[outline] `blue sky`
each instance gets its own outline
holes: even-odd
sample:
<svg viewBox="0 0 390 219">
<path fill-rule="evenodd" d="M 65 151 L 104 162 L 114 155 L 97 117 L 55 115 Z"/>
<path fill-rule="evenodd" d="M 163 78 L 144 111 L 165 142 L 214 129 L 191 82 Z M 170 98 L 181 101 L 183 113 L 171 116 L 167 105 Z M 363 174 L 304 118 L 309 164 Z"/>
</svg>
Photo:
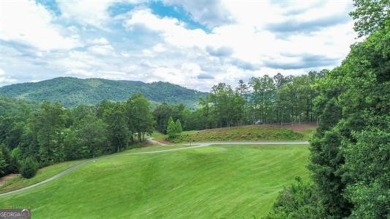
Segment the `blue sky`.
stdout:
<svg viewBox="0 0 390 219">
<path fill-rule="evenodd" d="M 297 75 L 313 70 L 330 69 L 340 64 L 349 51 L 349 46 L 356 41 L 356 35 L 353 31 L 353 22 L 348 14 L 353 8 L 352 0 L 303 0 L 299 2 L 288 0 L 278 1 L 272 0 L 118 0 L 1 0 L 0 5 L 0 86 L 16 83 L 38 81 L 64 76 L 83 78 L 104 78 L 118 80 L 134 80 L 147 82 L 164 81 L 207 92 L 213 85 L 222 82 L 235 86 L 240 79 L 246 81 L 252 77 L 259 77 L 265 74 L 272 76 L 278 73 Z"/>
</svg>

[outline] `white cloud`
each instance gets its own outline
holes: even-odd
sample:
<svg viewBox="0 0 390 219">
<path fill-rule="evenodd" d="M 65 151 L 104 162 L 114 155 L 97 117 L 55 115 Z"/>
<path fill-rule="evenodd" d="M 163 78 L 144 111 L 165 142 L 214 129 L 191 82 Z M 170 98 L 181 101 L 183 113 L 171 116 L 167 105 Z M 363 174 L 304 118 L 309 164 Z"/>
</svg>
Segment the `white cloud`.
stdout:
<svg viewBox="0 0 390 219">
<path fill-rule="evenodd" d="M 53 19 L 53 15 L 47 11 L 44 7 L 32 1 L 26 0 L 17 0 L 13 1 L 2 1 L 0 4 L 0 39 L 7 41 L 14 41 L 32 46 L 38 49 L 43 50 L 68 49 L 73 48 L 79 44 L 77 35 L 73 35 L 60 28 L 52 23 Z"/>
<path fill-rule="evenodd" d="M 211 86 L 204 81 L 221 82 L 233 82 L 243 78 L 249 78 L 248 75 L 259 76 L 266 74 L 274 75 L 279 72 L 293 74 L 303 73 L 311 69 L 317 64 L 311 59 L 318 58 L 325 58 L 327 62 L 321 61 L 325 65 L 313 68 L 321 68 L 329 67 L 331 60 L 342 60 L 347 53 L 349 45 L 354 42 L 354 36 L 350 22 L 323 28 L 311 34 L 289 33 L 282 37 L 278 33 L 274 33 L 266 29 L 267 25 L 271 24 L 276 21 L 283 22 L 289 17 L 282 13 L 282 7 L 274 7 L 269 1 L 251 1 L 244 4 L 236 1 L 230 1 L 226 4 L 231 10 L 231 14 L 235 16 L 237 23 L 222 25 L 214 28 L 210 34 L 198 29 L 187 29 L 178 19 L 157 16 L 148 9 L 142 8 L 133 11 L 125 22 L 126 27 L 131 30 L 137 26 L 141 26 L 161 36 L 163 40 L 150 49 L 144 49 L 142 54 L 146 57 L 152 58 L 151 62 L 158 67 L 149 67 L 155 76 L 147 78 L 149 80 L 154 79 L 174 82 L 187 86 L 208 90 Z M 214 65 L 212 72 L 205 72 L 213 76 L 206 80 L 191 80 L 204 71 L 195 72 L 186 68 L 182 68 L 178 63 L 194 63 L 194 59 L 202 67 Z M 301 11 L 301 13 L 293 12 L 294 16 L 301 16 L 300 20 L 306 20 L 305 16 L 310 15 L 310 10 L 302 10 L 313 7 L 312 3 L 298 7 L 289 7 L 289 10 Z M 232 50 L 231 57 L 211 57 L 210 48 L 215 51 L 219 48 L 228 48 Z M 319 14 L 316 18 L 329 17 L 330 4 L 326 4 L 327 14 Z M 278 66 L 286 65 L 283 69 L 267 67 L 268 63 Z M 334 12 L 345 11 L 346 3 Z M 318 10 L 319 5 L 317 1 L 313 10 Z M 289 66 L 294 68 L 290 70 L 285 70 Z M 306 70 L 304 61 L 308 61 Z M 165 48 L 165 50 L 159 50 L 155 48 Z M 254 19 L 255 13 L 259 19 Z M 263 13 L 258 12 L 259 7 Z"/>
<path fill-rule="evenodd" d="M 105 56 L 109 56 L 113 57 L 117 55 L 115 50 L 108 40 L 106 38 L 100 37 L 102 38 L 96 38 L 89 41 L 90 45 L 88 49 L 86 50 L 91 53 L 97 55 Z"/>
<path fill-rule="evenodd" d="M 163 0 L 164 4 L 183 7 L 196 22 L 208 26 L 209 30 L 189 28 L 179 17 L 175 18 L 159 15 L 146 4 L 136 5 L 132 11 L 113 18 L 108 15 L 108 8 L 116 3 L 124 2 L 139 3 L 145 0 L 57 0 L 62 16 L 55 17 L 42 6 L 31 1 L 18 0 L 16 3 L 6 2 L 8 13 L 0 12 L 0 40 L 15 41 L 36 46 L 40 50 L 27 50 L 15 47 L 13 53 L 5 50 L 10 55 L 0 60 L 0 67 L 11 74 L 23 72 L 32 72 L 37 74 L 27 80 L 45 79 L 63 74 L 81 77 L 99 77 L 111 79 L 152 81 L 165 81 L 200 90 L 207 91 L 215 84 L 222 82 L 233 85 L 240 79 L 246 80 L 253 76 L 257 77 L 266 74 L 273 75 L 279 72 L 286 74 L 301 74 L 313 69 L 330 68 L 341 61 L 349 51 L 349 45 L 354 42 L 355 35 L 352 30 L 352 21 L 346 17 L 352 3 L 348 1 L 303 1 L 298 4 L 293 0 L 279 1 L 270 0 L 254 1 L 219 0 L 207 1 L 185 0 L 187 1 Z M 11 42 L 3 47 L 13 47 Z M 284 28 L 291 24 L 290 29 Z"/>
<path fill-rule="evenodd" d="M 219 0 L 164 0 L 165 3 L 169 5 L 169 4 L 174 5 L 178 5 L 182 7 L 191 15 L 192 19 L 198 22 L 211 28 L 218 26 L 225 25 L 234 22 L 234 20 L 232 16 L 223 3 Z"/>
<path fill-rule="evenodd" d="M 110 18 L 108 12 L 108 8 L 112 5 L 116 3 L 123 3 L 125 2 L 135 4 L 146 2 L 146 0 L 56 0 L 57 3 L 62 13 L 62 17 L 66 19 L 74 20 L 80 24 L 89 25 L 103 29 L 106 29 L 106 25 Z"/>
<path fill-rule="evenodd" d="M 58 5 L 62 13 L 62 17 L 66 19 L 74 19 L 83 24 L 87 24 L 99 27 L 103 27 L 104 22 L 110 17 L 106 11 L 110 4 L 112 4 L 113 0 L 98 0 L 100 1 L 93 0 L 57 0 Z"/>
</svg>

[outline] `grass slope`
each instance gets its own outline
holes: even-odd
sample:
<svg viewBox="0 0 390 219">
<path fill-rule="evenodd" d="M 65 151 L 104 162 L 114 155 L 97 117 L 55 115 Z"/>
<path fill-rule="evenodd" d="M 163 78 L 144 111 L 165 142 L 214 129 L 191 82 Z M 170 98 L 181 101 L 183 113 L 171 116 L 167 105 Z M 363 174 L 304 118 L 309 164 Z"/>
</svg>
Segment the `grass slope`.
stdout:
<svg viewBox="0 0 390 219">
<path fill-rule="evenodd" d="M 217 141 L 291 141 L 308 140 L 308 139 L 313 131 L 314 133 L 314 129 L 305 129 L 301 131 L 297 132 L 288 127 L 281 127 L 277 125 L 252 125 L 248 126 L 242 126 L 226 128 L 221 128 L 198 131 L 193 131 L 183 132 L 179 138 L 174 140 L 176 142 L 188 142 L 192 141 L 196 142 Z"/>
<path fill-rule="evenodd" d="M 18 175 L 16 177 L 6 181 L 0 188 L 0 193 L 3 193 L 15 190 L 29 186 L 45 180 L 46 179 L 58 174 L 59 173 L 73 166 L 78 164 L 83 161 L 67 161 L 69 162 L 65 162 L 46 167 L 41 169 L 37 172 L 36 176 L 30 179 L 26 179 Z"/>
<path fill-rule="evenodd" d="M 269 211 L 278 193 L 284 186 L 293 181 L 295 176 L 300 176 L 307 180 L 309 174 L 305 167 L 308 162 L 308 147 L 303 145 L 235 145 L 223 146 L 222 145 L 186 150 L 154 154 L 133 154 L 146 149 L 139 149 L 128 151 L 120 154 L 103 157 L 59 179 L 19 194 L 0 198 L 0 208 L 12 207 L 17 208 L 31 208 L 33 218 L 245 218 L 260 217 Z M 154 149 L 159 150 L 168 146 L 161 146 Z"/>
</svg>

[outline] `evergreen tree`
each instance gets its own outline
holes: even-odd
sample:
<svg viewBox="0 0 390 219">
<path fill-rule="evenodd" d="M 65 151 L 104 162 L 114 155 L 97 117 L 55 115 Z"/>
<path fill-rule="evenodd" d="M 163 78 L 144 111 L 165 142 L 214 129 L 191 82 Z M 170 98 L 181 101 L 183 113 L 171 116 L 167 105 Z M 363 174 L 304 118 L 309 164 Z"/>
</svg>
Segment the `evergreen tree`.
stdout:
<svg viewBox="0 0 390 219">
<path fill-rule="evenodd" d="M 176 137 L 176 126 L 175 122 L 174 122 L 172 117 L 170 117 L 168 121 L 167 128 L 167 133 L 168 137 L 172 139 L 172 138 Z"/>
</svg>

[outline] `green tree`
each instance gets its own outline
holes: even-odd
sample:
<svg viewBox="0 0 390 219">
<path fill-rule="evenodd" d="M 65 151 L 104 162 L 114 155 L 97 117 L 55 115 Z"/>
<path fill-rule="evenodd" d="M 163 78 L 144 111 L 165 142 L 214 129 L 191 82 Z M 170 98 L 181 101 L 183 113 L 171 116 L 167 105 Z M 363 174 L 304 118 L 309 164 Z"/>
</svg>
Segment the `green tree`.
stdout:
<svg viewBox="0 0 390 219">
<path fill-rule="evenodd" d="M 50 102 L 45 101 L 41 106 L 40 110 L 37 115 L 37 117 L 32 121 L 35 122 L 35 128 L 37 139 L 39 146 L 39 155 L 40 161 L 42 165 L 47 165 L 55 163 L 64 160 L 63 147 L 63 132 L 62 132 L 65 127 L 65 111 L 63 107 L 60 103 L 50 104 Z"/>
<path fill-rule="evenodd" d="M 154 128 L 154 121 L 152 112 L 150 108 L 150 103 L 142 94 L 138 93 L 130 97 L 126 103 L 126 110 L 128 121 L 128 126 L 132 133 L 137 133 L 139 143 L 140 142 L 145 138 L 145 133 L 152 133 Z"/>
<path fill-rule="evenodd" d="M 207 106 L 208 114 L 210 114 L 210 118 L 216 121 L 219 127 L 226 127 L 233 126 L 239 124 L 242 119 L 243 113 L 243 107 L 245 103 L 244 99 L 236 92 L 234 92 L 231 86 L 227 85 L 223 83 L 219 83 L 218 85 L 213 86 L 210 94 L 206 102 Z"/>
<path fill-rule="evenodd" d="M 177 119 L 175 123 L 175 126 L 176 132 L 179 136 L 183 130 L 181 123 L 179 119 Z"/>
<path fill-rule="evenodd" d="M 355 10 L 350 13 L 350 14 L 355 21 L 354 29 L 358 32 L 359 36 L 369 35 L 377 30 L 382 28 L 386 25 L 388 25 L 389 20 L 390 0 L 354 0 Z"/>
<path fill-rule="evenodd" d="M 273 121 L 273 108 L 275 92 L 275 85 L 272 78 L 267 75 L 262 76 L 264 77 L 255 78 L 255 77 L 251 78 L 249 83 L 253 89 L 251 105 L 253 122 L 259 120 L 264 123 Z"/>
<path fill-rule="evenodd" d="M 314 178 L 324 199 L 325 214 L 337 217 L 346 217 L 351 215 L 355 218 L 386 218 L 389 214 L 389 209 L 385 207 L 390 205 L 388 177 L 388 169 L 390 165 L 388 157 L 388 141 L 390 106 L 390 77 L 388 73 L 390 71 L 389 26 L 385 26 L 370 35 L 367 40 L 352 47 L 351 51 L 340 67 L 329 72 L 319 84 L 321 93 L 317 100 L 317 108 L 323 109 L 320 114 L 320 125 L 312 142 L 312 163 L 311 168 L 314 174 Z"/>
<path fill-rule="evenodd" d="M 10 158 L 9 153 L 5 145 L 4 144 L 0 144 L 0 177 L 7 175 L 9 173 L 10 165 Z"/>
<path fill-rule="evenodd" d="M 205 108 L 199 108 L 194 111 L 190 112 L 186 115 L 186 130 L 200 130 L 205 129 L 210 126 L 208 126 L 210 121 L 207 120 L 209 119 L 205 116 L 203 116 L 207 113 L 204 113 Z"/>
<path fill-rule="evenodd" d="M 345 194 L 354 205 L 352 213 L 354 218 L 383 218 L 390 216 L 390 190 L 389 186 L 390 172 L 389 158 L 390 150 L 390 128 L 385 130 L 378 128 L 368 128 L 358 132 L 353 132 L 352 137 L 357 143 L 349 142 L 343 150 L 345 155 L 345 163 L 344 167 L 346 171 L 345 176 L 350 183 L 348 185 Z M 390 118 L 386 121 L 390 124 Z"/>
<path fill-rule="evenodd" d="M 172 106 L 169 105 L 165 103 L 164 103 L 160 105 L 153 111 L 153 115 L 156 122 L 156 130 L 160 132 L 166 134 L 167 126 L 169 118 L 172 116 L 173 112 Z"/>
<path fill-rule="evenodd" d="M 242 112 L 241 125 L 244 124 L 252 124 L 252 122 L 250 118 L 250 108 L 248 104 L 250 100 L 250 88 L 243 80 L 239 80 L 239 83 L 236 89 L 236 92 L 239 96 L 242 102 Z"/>
<path fill-rule="evenodd" d="M 110 153 L 110 148 L 107 148 L 107 142 L 108 144 L 107 136 L 108 136 L 106 123 L 104 123 L 102 119 L 99 119 L 92 113 L 87 114 L 68 129 L 64 130 L 64 151 L 67 160 L 79 159 L 84 158 L 94 157 L 106 153 Z"/>
<path fill-rule="evenodd" d="M 169 138 L 171 138 L 171 139 L 176 137 L 177 131 L 176 125 L 172 117 L 169 117 L 167 125 L 167 129 L 166 133 L 167 133 Z"/>
<path fill-rule="evenodd" d="M 170 117 L 168 121 L 167 128 L 167 133 L 169 138 L 172 139 L 177 138 L 181 133 L 183 129 L 182 128 L 180 120 L 178 118 L 175 123 L 172 117 Z"/>
<path fill-rule="evenodd" d="M 124 149 L 128 146 L 129 138 L 129 131 L 126 117 L 125 112 L 125 106 L 120 103 L 116 103 L 109 106 L 105 107 L 104 112 L 104 120 L 107 125 L 107 138 L 109 142 L 110 147 L 106 149 L 106 153 L 118 152 Z"/>
</svg>

